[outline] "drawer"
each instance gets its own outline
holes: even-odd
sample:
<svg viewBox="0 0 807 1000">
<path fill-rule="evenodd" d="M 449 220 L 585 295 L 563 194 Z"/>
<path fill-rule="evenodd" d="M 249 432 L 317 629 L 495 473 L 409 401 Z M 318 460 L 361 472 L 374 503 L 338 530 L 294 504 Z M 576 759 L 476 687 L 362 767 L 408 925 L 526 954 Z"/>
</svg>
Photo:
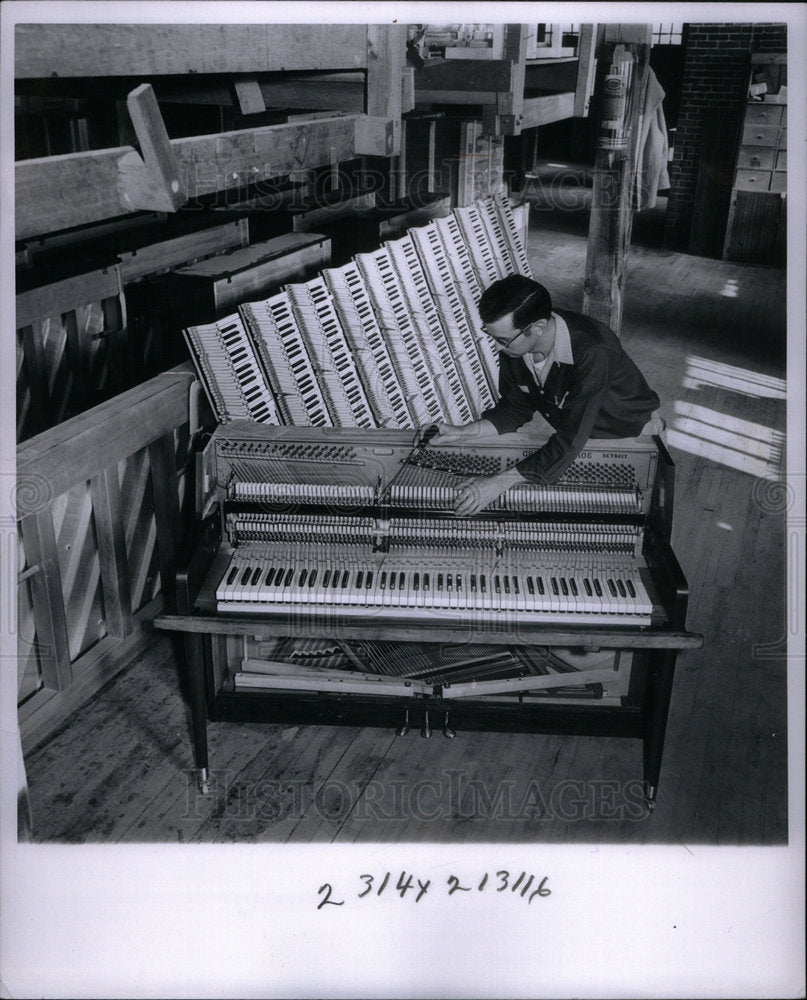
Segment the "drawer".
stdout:
<svg viewBox="0 0 807 1000">
<path fill-rule="evenodd" d="M 770 171 L 761 171 L 737 169 L 734 187 L 739 190 L 750 191 L 768 191 L 769 189 L 772 175 Z"/>
<path fill-rule="evenodd" d="M 775 167 L 776 171 L 787 171 L 787 149 L 780 149 L 777 153 Z"/>
<path fill-rule="evenodd" d="M 776 150 L 772 148 L 760 147 L 741 147 L 738 154 L 737 167 L 742 169 L 761 170 L 770 170 L 774 169 Z"/>
<path fill-rule="evenodd" d="M 787 175 L 785 171 L 775 171 L 772 175 L 770 190 L 771 192 L 782 193 L 786 193 L 787 187 Z"/>
<path fill-rule="evenodd" d="M 781 124 L 783 107 L 773 104 L 753 103 L 746 106 L 745 125 L 754 124 L 762 125 L 766 124 L 775 125 Z"/>
<path fill-rule="evenodd" d="M 745 124 L 742 135 L 741 145 L 745 146 L 747 145 L 776 146 L 780 131 L 778 124 L 776 125 L 769 125 Z"/>
</svg>

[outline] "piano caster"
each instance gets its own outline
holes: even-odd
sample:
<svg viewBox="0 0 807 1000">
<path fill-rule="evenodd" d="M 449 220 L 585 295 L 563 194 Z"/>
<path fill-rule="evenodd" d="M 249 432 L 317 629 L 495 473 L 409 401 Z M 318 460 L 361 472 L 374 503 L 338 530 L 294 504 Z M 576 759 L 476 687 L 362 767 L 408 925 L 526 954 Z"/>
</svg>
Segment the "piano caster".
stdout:
<svg viewBox="0 0 807 1000">
<path fill-rule="evenodd" d="M 420 733 L 421 737 L 427 739 L 431 737 L 432 733 L 430 724 L 429 711 L 425 709 L 424 719 L 424 723 Z"/>
<path fill-rule="evenodd" d="M 406 735 L 409 731 L 409 710 L 407 707 L 404 714 L 404 720 L 402 725 L 396 729 L 396 736 L 402 736 Z"/>
<path fill-rule="evenodd" d="M 653 812 L 656 804 L 656 787 L 652 785 L 645 783 L 644 790 L 644 798 L 649 812 Z"/>
<path fill-rule="evenodd" d="M 203 767 L 198 770 L 197 778 L 199 791 L 203 795 L 208 795 L 209 791 L 209 776 L 207 767 Z"/>
<path fill-rule="evenodd" d="M 449 714 L 447 711 L 444 716 L 443 724 L 442 729 L 442 733 L 445 738 L 451 739 L 455 738 L 456 734 L 454 730 L 449 727 Z"/>
</svg>

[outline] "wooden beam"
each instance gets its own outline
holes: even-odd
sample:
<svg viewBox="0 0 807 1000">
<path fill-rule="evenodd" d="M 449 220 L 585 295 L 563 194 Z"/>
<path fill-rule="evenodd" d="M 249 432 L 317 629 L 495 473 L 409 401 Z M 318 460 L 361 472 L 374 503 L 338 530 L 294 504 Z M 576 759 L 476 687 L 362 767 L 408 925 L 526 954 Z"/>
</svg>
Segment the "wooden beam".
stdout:
<svg viewBox="0 0 807 1000">
<path fill-rule="evenodd" d="M 357 116 L 340 116 L 331 118 L 171 140 L 170 145 L 180 167 L 181 182 L 191 198 L 256 183 L 272 178 L 330 164 L 333 156 L 342 161 L 355 157 L 355 132 Z M 125 214 L 127 207 L 121 203 L 120 190 L 121 160 L 130 164 L 139 158 L 131 146 L 18 161 L 15 166 L 17 240 Z"/>
<path fill-rule="evenodd" d="M 574 115 L 574 92 L 569 92 L 534 98 L 528 98 L 523 101 L 521 115 L 516 118 L 515 127 L 517 131 L 511 132 L 503 125 L 503 134 L 518 134 L 525 129 L 567 119 Z"/>
<path fill-rule="evenodd" d="M 601 59 L 604 69 L 614 63 L 633 61 L 633 68 L 626 92 L 624 129 L 629 137 L 626 149 L 597 149 L 595 161 L 584 289 L 583 310 L 586 314 L 608 325 L 618 336 L 621 330 L 624 286 L 627 274 L 627 262 L 630 246 L 633 216 L 632 198 L 633 194 L 635 151 L 640 111 L 647 80 L 650 45 L 628 46 L 605 44 Z M 602 88 L 605 76 L 602 72 L 597 86 Z"/>
<path fill-rule="evenodd" d="M 123 156 L 120 161 L 119 194 L 122 206 L 130 211 L 141 209 L 174 212 L 188 199 L 181 177 L 179 166 L 171 146 L 153 89 L 150 84 L 141 84 L 127 96 L 127 106 L 142 154 L 142 160 L 136 154 Z"/>
<path fill-rule="evenodd" d="M 498 113 L 517 116 L 521 115 L 524 97 L 526 40 L 528 32 L 528 25 L 515 24 L 508 24 L 505 29 L 504 42 L 504 59 L 510 62 L 510 79 L 504 92 L 499 96 L 498 107 Z"/>
<path fill-rule="evenodd" d="M 374 153 L 368 150 L 366 155 L 397 155 L 400 149 L 400 122 L 402 110 L 402 88 L 401 83 L 405 62 L 407 29 L 405 24 L 388 25 L 367 25 L 367 81 L 366 114 L 371 118 L 388 119 L 392 125 L 392 147 L 388 152 Z"/>
<path fill-rule="evenodd" d="M 140 77 L 167 74 L 247 73 L 326 69 L 362 69 L 367 67 L 367 28 L 362 24 L 20 24 L 15 27 L 15 78 L 135 76 Z"/>
<path fill-rule="evenodd" d="M 511 85 L 512 75 L 512 63 L 508 58 L 481 62 L 459 60 L 431 65 L 427 64 L 416 74 L 416 97 L 418 102 L 424 101 L 423 92 L 468 91 L 467 101 L 474 104 L 475 92 L 507 91 Z"/>
</svg>

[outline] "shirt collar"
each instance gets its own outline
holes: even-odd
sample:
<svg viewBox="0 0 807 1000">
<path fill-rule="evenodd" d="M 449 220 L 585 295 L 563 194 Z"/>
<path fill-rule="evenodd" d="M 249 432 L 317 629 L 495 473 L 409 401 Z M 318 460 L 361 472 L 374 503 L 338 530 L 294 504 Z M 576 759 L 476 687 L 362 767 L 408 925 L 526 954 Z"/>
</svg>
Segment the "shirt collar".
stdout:
<svg viewBox="0 0 807 1000">
<path fill-rule="evenodd" d="M 564 319 L 553 311 L 552 316 L 555 321 L 555 342 L 550 356 L 560 363 L 569 364 L 574 364 L 569 328 Z"/>
</svg>

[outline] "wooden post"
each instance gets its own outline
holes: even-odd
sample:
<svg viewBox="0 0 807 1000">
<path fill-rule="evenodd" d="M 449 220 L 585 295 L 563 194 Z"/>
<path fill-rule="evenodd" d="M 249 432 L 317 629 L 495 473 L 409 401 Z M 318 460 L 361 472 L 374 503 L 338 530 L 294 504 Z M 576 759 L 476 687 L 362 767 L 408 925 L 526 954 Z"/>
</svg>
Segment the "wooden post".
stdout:
<svg viewBox="0 0 807 1000">
<path fill-rule="evenodd" d="M 595 163 L 583 303 L 583 313 L 608 324 L 618 335 L 622 326 L 623 297 L 632 227 L 632 202 L 635 162 L 635 151 L 646 84 L 649 59 L 650 26 L 646 25 L 646 43 L 619 44 L 608 40 L 602 48 L 598 60 L 601 67 L 596 90 L 600 123 L 598 143 L 608 131 L 611 148 L 598 148 Z M 614 119 L 602 117 L 613 115 L 615 101 L 605 93 L 605 79 L 610 67 L 632 65 L 631 74 L 624 73 L 625 88 L 619 102 L 624 109 L 624 126 L 622 130 L 609 129 L 604 123 Z M 614 131 L 619 131 L 626 141 L 622 145 L 613 139 Z"/>
</svg>

